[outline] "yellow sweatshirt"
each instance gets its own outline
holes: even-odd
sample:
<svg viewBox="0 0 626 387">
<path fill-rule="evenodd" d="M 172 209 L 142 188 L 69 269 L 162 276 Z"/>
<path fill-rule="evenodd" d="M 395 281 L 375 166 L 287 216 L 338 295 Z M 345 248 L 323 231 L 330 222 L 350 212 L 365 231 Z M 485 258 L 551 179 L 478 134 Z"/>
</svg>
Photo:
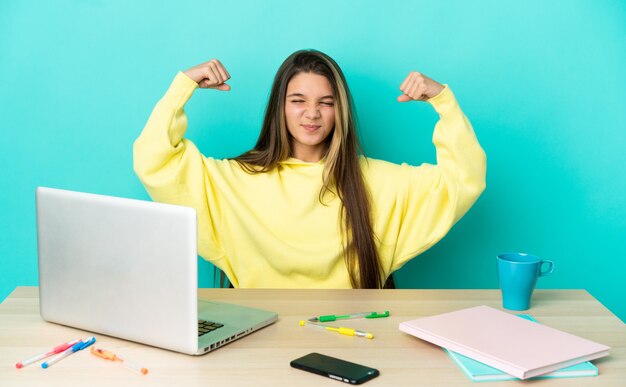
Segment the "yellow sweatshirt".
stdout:
<svg viewBox="0 0 626 387">
<path fill-rule="evenodd" d="M 280 163 L 278 167 L 266 173 L 248 174 L 235 161 L 215 159 L 203 156 L 192 142 L 183 138 L 187 125 L 184 106 L 198 85 L 180 71 L 153 111 L 142 133 L 134 144 L 134 170 L 154 201 L 193 207 L 197 210 L 199 255 L 223 270 L 235 287 L 252 288 L 350 288 L 351 284 L 343 256 L 341 227 L 339 223 L 339 199 L 327 196 L 323 205 L 319 199 L 322 182 L 323 161 L 312 163 L 291 158 Z M 437 156 L 437 165 L 424 164 L 417 167 L 361 157 L 361 165 L 365 181 L 371 193 L 373 225 L 385 277 L 440 240 L 473 204 L 485 187 L 486 159 L 469 122 L 462 112 L 451 90 L 447 86 L 442 92 L 429 100 L 440 116 L 433 135 Z"/>
</svg>

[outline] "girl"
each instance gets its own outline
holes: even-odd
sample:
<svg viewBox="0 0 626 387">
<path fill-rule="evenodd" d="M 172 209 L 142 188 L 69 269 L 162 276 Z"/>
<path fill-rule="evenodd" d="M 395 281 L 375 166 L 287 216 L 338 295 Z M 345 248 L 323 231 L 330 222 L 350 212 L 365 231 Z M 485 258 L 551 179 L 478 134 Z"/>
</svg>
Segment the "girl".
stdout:
<svg viewBox="0 0 626 387">
<path fill-rule="evenodd" d="M 224 272 L 235 287 L 298 288 L 381 288 L 390 274 L 441 239 L 472 205 L 484 189 L 486 167 L 485 156 L 468 121 L 449 88 L 417 72 L 411 72 L 400 86 L 399 102 L 428 101 L 440 115 L 433 137 L 437 153 L 437 165 L 424 164 L 420 166 L 399 165 L 360 156 L 352 99 L 342 71 L 329 56 L 314 50 L 301 50 L 290 55 L 280 67 L 274 80 L 260 135 L 253 149 L 235 158 L 219 160 L 203 156 L 190 140 L 183 138 L 187 123 L 183 107 L 197 87 L 228 91 L 230 75 L 224 66 L 215 59 L 179 73 L 164 96 L 155 107 L 142 133 L 134 145 L 134 169 L 153 200 L 192 207 L 197 210 L 199 254 Z"/>
</svg>

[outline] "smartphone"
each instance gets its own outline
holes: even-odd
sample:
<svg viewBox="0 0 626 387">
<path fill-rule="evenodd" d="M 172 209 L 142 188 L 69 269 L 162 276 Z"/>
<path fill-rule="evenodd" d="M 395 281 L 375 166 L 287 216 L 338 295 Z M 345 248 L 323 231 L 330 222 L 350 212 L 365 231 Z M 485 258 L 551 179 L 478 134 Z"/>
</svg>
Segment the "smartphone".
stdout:
<svg viewBox="0 0 626 387">
<path fill-rule="evenodd" d="M 361 365 L 336 358 L 317 353 L 311 353 L 290 362 L 292 367 L 321 375 L 336 380 L 351 384 L 360 384 L 380 375 L 379 371 L 373 368 Z"/>
</svg>

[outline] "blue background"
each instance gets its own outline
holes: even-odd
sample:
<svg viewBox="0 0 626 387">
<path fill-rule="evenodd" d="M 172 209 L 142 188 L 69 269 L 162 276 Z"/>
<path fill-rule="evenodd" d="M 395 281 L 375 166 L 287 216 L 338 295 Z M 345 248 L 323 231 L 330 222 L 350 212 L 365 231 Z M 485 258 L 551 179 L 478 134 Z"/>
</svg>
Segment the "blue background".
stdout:
<svg viewBox="0 0 626 387">
<path fill-rule="evenodd" d="M 244 1 L 4 1 L 0 3 L 0 179 L 0 300 L 18 285 L 37 285 L 37 262 L 34 191 L 38 185 L 143 199 L 148 197 L 132 171 L 132 144 L 176 72 L 216 57 L 225 64 L 232 76 L 232 92 L 198 91 L 187 106 L 190 127 L 188 135 L 204 153 L 216 157 L 233 156 L 251 147 L 256 140 L 273 75 L 282 61 L 297 48 L 316 48 L 329 54 L 343 67 L 357 106 L 365 151 L 371 157 L 415 164 L 436 161 L 430 135 L 437 117 L 427 103 L 397 104 L 398 86 L 410 70 L 418 70 L 453 88 L 488 155 L 488 188 L 473 208 L 440 243 L 401 269 L 396 276 L 400 288 L 497 288 L 495 256 L 502 251 L 525 251 L 556 262 L 555 274 L 537 281 L 540 288 L 585 288 L 621 318 L 626 320 L 625 242 L 626 232 L 626 114 L 624 92 L 626 85 L 626 3 L 622 1 L 391 1 L 319 1 L 314 2 Z M 201 261 L 200 286 L 213 286 L 213 268 Z"/>
</svg>

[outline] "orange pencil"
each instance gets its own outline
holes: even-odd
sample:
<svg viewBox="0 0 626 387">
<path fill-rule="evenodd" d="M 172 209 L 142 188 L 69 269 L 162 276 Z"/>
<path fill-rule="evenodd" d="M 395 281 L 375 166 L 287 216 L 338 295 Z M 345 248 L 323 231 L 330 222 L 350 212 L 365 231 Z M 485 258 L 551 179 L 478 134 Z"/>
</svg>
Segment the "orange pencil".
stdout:
<svg viewBox="0 0 626 387">
<path fill-rule="evenodd" d="M 128 368 L 138 372 L 144 375 L 148 373 L 148 369 L 141 367 L 137 365 L 124 360 L 120 358 L 115 354 L 109 351 L 93 347 L 91 349 L 91 353 L 97 356 L 107 360 L 116 361 L 121 363 Z"/>
</svg>

